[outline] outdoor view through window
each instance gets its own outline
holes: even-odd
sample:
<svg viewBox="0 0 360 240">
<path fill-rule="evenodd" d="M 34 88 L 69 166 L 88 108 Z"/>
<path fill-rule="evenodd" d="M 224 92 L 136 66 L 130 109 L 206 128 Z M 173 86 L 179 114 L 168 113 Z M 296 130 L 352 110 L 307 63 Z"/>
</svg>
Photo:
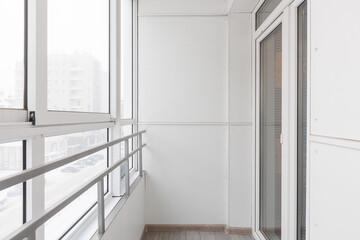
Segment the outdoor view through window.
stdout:
<svg viewBox="0 0 360 240">
<path fill-rule="evenodd" d="M 109 113 L 109 1 L 105 0 L 48 0 L 48 96 L 48 110 L 82 112 L 94 112 Z"/>
<path fill-rule="evenodd" d="M 1 33 L 0 42 L 0 108 L 23 109 L 24 107 L 24 64 L 24 35 L 25 31 L 24 26 L 24 0 L 0 0 L 0 29 Z"/>
<path fill-rule="evenodd" d="M 102 170 L 107 167 L 107 151 L 106 149 L 81 159 L 45 174 L 45 208 L 48 208 L 59 202 L 88 181 Z M 107 129 L 102 130 L 90 131 L 45 138 L 45 162 L 57 160 L 89 149 L 107 142 Z M 45 228 L 46 239 L 58 239 L 82 217 L 97 201 L 96 194 L 96 186 L 94 186 L 51 219 L 46 223 Z M 104 190 L 107 191 L 107 183 Z"/>
<path fill-rule="evenodd" d="M 17 228 L 22 225 L 23 221 L 23 187 L 22 183 L 4 190 L 0 191 L 0 239 L 6 236 Z M 23 145 L 22 141 L 17 142 L 6 143 L 0 144 L 0 178 L 5 177 L 20 171 L 23 169 Z"/>
</svg>

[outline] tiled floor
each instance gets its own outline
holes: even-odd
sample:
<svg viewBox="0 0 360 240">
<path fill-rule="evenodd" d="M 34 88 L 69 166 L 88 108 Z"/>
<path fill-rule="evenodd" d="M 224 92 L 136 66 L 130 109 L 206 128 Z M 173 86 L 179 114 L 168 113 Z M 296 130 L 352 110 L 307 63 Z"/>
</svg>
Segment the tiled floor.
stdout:
<svg viewBox="0 0 360 240">
<path fill-rule="evenodd" d="M 177 232 L 147 232 L 145 235 L 144 240 L 251 240 L 255 239 L 252 236 L 248 235 L 224 234 L 226 233 L 220 232 L 206 232 L 184 231 L 179 231 Z"/>
</svg>

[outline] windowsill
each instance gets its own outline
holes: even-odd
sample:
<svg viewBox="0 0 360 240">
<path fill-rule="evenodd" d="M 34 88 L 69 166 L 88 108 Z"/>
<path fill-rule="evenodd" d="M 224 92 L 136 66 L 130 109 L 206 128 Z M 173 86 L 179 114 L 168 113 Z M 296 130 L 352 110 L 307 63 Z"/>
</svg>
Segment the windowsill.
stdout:
<svg viewBox="0 0 360 240">
<path fill-rule="evenodd" d="M 83 218 L 63 239 L 89 240 L 87 239 L 97 240 L 102 237 L 97 232 L 98 228 L 97 207 L 96 205 L 88 214 L 88 215 Z M 127 200 L 127 197 L 114 197 L 110 194 L 107 194 L 105 198 L 105 217 L 106 215 L 105 223 L 106 229 L 115 218 L 120 210 Z M 138 172 L 133 169 L 130 172 L 130 194 L 133 192 L 141 179 Z M 143 175 L 146 174 L 144 170 Z"/>
</svg>

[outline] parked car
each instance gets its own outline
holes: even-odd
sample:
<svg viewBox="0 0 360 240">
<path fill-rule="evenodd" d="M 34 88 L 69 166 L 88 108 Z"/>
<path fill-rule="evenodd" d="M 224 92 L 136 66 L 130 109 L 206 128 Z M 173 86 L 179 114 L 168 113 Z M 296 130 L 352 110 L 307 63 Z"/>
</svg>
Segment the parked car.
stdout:
<svg viewBox="0 0 360 240">
<path fill-rule="evenodd" d="M 76 168 L 72 166 L 67 166 L 69 167 L 66 167 L 62 169 L 61 168 L 61 172 L 66 173 L 74 173 L 79 172 L 79 168 Z"/>
<path fill-rule="evenodd" d="M 72 167 L 79 168 L 80 171 L 80 169 L 85 167 L 85 163 L 84 160 L 80 160 L 75 162 L 71 165 L 74 166 Z"/>
<path fill-rule="evenodd" d="M 23 189 L 22 184 L 18 184 L 20 185 L 17 185 L 8 190 L 7 195 L 7 197 L 14 197 L 21 196 L 23 193 Z"/>
<path fill-rule="evenodd" d="M 103 160 L 104 159 L 104 155 L 100 154 L 97 154 L 93 156 L 98 160 Z"/>
<path fill-rule="evenodd" d="M 123 163 L 120 168 L 120 174 L 121 180 L 125 177 L 126 171 L 125 165 Z"/>
<path fill-rule="evenodd" d="M 93 156 L 91 156 L 86 159 L 84 161 L 86 165 L 95 165 L 97 163 L 97 159 Z"/>
</svg>

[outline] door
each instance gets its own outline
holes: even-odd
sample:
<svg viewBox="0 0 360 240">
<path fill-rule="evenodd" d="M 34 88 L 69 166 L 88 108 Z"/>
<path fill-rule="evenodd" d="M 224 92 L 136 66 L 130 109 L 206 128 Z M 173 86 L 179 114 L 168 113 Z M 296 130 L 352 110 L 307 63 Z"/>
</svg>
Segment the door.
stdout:
<svg viewBox="0 0 360 240">
<path fill-rule="evenodd" d="M 273 240 L 281 239 L 281 219 L 282 167 L 282 147 L 281 143 L 282 123 L 282 25 L 280 24 L 263 39 L 260 43 L 260 71 L 259 88 L 260 92 L 259 99 L 259 189 L 259 230 L 266 239 Z"/>
</svg>

